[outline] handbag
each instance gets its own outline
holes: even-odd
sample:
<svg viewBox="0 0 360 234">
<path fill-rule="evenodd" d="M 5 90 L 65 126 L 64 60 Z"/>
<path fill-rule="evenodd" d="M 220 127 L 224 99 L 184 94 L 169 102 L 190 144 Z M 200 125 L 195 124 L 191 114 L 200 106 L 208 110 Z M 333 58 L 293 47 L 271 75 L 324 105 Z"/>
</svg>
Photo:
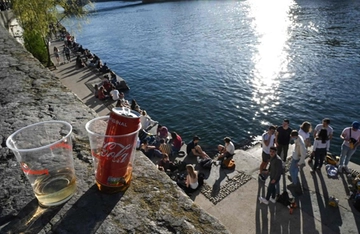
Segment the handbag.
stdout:
<svg viewBox="0 0 360 234">
<path fill-rule="evenodd" d="M 222 164 L 221 166 L 222 168 L 233 169 L 235 168 L 235 161 L 233 159 L 229 158 L 230 159 L 225 159 Z"/>
<path fill-rule="evenodd" d="M 353 149 L 355 148 L 355 143 L 356 145 L 357 140 L 351 137 L 351 127 L 350 129 L 350 138 L 349 145 L 350 149 L 354 150 Z"/>
</svg>

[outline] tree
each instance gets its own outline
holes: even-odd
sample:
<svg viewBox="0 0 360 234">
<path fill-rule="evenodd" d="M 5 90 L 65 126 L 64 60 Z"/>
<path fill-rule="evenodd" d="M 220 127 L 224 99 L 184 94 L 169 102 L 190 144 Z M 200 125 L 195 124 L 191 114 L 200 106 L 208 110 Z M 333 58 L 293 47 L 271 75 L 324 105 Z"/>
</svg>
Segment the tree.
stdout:
<svg viewBox="0 0 360 234">
<path fill-rule="evenodd" d="M 36 57 L 38 55 L 44 53 L 36 50 L 41 50 L 41 48 L 46 48 L 47 57 L 46 66 L 50 66 L 52 65 L 50 57 L 49 43 L 53 27 L 59 23 L 65 18 L 72 16 L 78 17 L 82 17 L 86 16 L 87 11 L 83 8 L 81 4 L 78 4 L 79 0 L 13 0 L 12 7 L 14 13 L 18 19 L 24 31 L 24 39 L 26 48 Z M 35 39 L 36 36 L 42 38 L 42 46 L 38 46 L 39 40 Z M 40 61 L 44 62 L 42 57 L 37 57 Z"/>
</svg>

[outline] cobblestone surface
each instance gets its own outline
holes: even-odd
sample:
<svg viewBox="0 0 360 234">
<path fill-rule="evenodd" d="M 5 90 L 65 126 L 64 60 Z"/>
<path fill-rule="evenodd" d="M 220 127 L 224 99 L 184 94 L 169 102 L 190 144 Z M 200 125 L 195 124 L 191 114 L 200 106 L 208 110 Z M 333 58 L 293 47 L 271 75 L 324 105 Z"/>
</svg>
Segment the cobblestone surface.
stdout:
<svg viewBox="0 0 360 234">
<path fill-rule="evenodd" d="M 252 178 L 251 175 L 248 175 L 241 171 L 238 171 L 236 176 L 233 177 L 226 181 L 224 185 L 220 187 L 219 191 L 214 197 L 213 190 L 213 186 L 208 185 L 210 184 L 205 183 L 201 190 L 201 193 L 215 205 L 222 200 L 231 193 L 233 192 L 246 183 Z"/>
</svg>

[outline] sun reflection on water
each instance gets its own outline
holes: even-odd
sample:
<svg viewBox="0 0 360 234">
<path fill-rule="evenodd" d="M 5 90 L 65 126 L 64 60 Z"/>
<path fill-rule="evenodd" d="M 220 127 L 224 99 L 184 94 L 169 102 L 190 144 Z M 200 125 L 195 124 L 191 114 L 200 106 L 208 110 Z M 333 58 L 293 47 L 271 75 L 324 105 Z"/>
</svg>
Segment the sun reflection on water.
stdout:
<svg viewBox="0 0 360 234">
<path fill-rule="evenodd" d="M 255 52 L 254 53 L 252 59 L 254 66 L 252 73 L 253 78 L 250 85 L 253 87 L 253 93 L 252 100 L 258 105 L 263 107 L 259 110 L 265 115 L 271 113 L 271 109 L 280 103 L 278 94 L 276 90 L 281 85 L 281 78 L 289 78 L 287 74 L 287 67 L 290 60 L 287 50 L 287 41 L 290 36 L 291 20 L 289 16 L 290 6 L 294 4 L 294 2 L 285 0 L 281 0 L 277 1 L 251 1 L 249 8 L 249 16 L 252 20 L 251 26 L 258 39 L 254 45 Z"/>
</svg>

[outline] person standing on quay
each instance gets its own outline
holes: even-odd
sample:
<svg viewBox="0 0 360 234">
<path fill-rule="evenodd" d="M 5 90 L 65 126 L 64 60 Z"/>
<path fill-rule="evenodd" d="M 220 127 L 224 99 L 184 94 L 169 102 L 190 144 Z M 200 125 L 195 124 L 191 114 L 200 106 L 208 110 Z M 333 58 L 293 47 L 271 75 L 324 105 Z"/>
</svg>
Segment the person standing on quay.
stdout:
<svg viewBox="0 0 360 234">
<path fill-rule="evenodd" d="M 266 198 L 260 197 L 259 198 L 260 203 L 268 204 L 270 200 L 273 203 L 277 202 L 275 198 L 276 194 L 276 185 L 279 181 L 283 170 L 281 157 L 277 155 L 277 148 L 275 147 L 270 147 L 270 166 L 268 174 L 270 178 L 269 184 L 268 186 Z"/>
<path fill-rule="evenodd" d="M 328 118 L 324 118 L 322 121 L 322 123 L 317 125 L 316 126 L 313 133 L 313 136 L 316 137 L 318 132 L 320 132 L 321 129 L 326 129 L 327 131 L 329 143 L 329 148 L 330 146 L 330 140 L 332 139 L 333 135 L 333 129 L 330 125 L 330 119 Z M 313 158 L 313 156 L 310 156 L 309 163 L 311 163 Z"/>
<path fill-rule="evenodd" d="M 71 62 L 70 55 L 70 50 L 67 45 L 65 45 L 63 51 L 64 57 L 64 61 L 65 63 L 65 59 L 66 57 L 67 62 Z"/>
<path fill-rule="evenodd" d="M 341 152 L 339 166 L 338 172 L 342 173 L 343 169 L 344 169 L 346 173 L 350 173 L 349 169 L 348 168 L 348 164 L 352 156 L 355 152 L 359 143 L 360 139 L 360 132 L 359 127 L 360 129 L 360 123 L 356 121 L 352 122 L 352 127 L 347 127 L 343 130 L 341 135 L 339 136 L 344 140 L 341 146 Z"/>
<path fill-rule="evenodd" d="M 260 165 L 260 171 L 259 176 L 260 180 L 265 181 L 265 178 L 262 173 L 266 168 L 269 162 L 270 158 L 270 147 L 273 147 L 275 142 L 275 126 L 271 126 L 267 129 L 269 130 L 263 134 L 262 135 L 262 161 Z"/>
<path fill-rule="evenodd" d="M 326 155 L 329 150 L 329 143 L 328 139 L 327 130 L 322 128 L 316 137 L 315 136 L 313 148 L 313 153 L 315 156 L 315 161 L 313 167 L 311 171 L 312 173 L 316 170 L 318 169 L 320 170 L 323 164 L 324 159 Z"/>
<path fill-rule="evenodd" d="M 311 130 L 312 132 L 312 127 L 310 122 L 306 121 L 302 123 L 298 132 L 299 135 L 302 136 L 303 139 L 306 147 L 307 148 L 311 146 L 310 135 Z M 315 135 L 314 137 L 316 137 Z"/>
<path fill-rule="evenodd" d="M 292 187 L 296 189 L 298 188 L 298 176 L 299 168 L 304 162 L 307 153 L 305 145 L 303 138 L 299 135 L 297 130 L 293 130 L 291 133 L 291 139 L 293 139 L 295 143 L 294 151 L 293 151 L 291 164 L 289 170 L 292 182 L 293 183 L 287 187 Z"/>
<path fill-rule="evenodd" d="M 283 125 L 279 127 L 278 126 L 275 140 L 275 144 L 277 147 L 277 156 L 278 154 L 281 158 L 281 154 L 283 153 L 283 157 L 282 158 L 284 162 L 286 161 L 287 157 L 290 140 L 290 135 L 292 130 L 289 126 L 289 121 L 288 119 L 284 119 L 282 124 Z"/>
</svg>

